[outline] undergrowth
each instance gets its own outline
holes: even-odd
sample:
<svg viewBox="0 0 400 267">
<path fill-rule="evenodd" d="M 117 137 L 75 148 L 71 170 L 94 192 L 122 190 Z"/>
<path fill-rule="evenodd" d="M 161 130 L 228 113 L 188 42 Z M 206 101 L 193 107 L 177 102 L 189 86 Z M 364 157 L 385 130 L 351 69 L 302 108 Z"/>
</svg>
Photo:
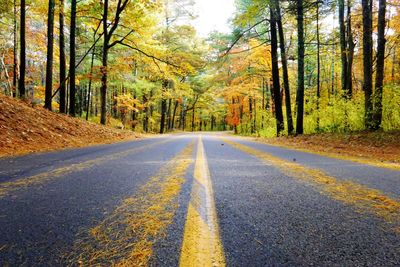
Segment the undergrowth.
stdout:
<svg viewBox="0 0 400 267">
<path fill-rule="evenodd" d="M 341 133 L 362 131 L 365 130 L 364 121 L 364 113 L 365 113 L 363 92 L 358 91 L 353 95 L 352 99 L 345 99 L 341 94 L 332 95 L 328 98 L 321 98 L 318 109 L 317 97 L 310 92 L 306 92 L 307 96 L 304 108 L 304 134 L 329 133 Z M 276 123 L 274 115 L 271 109 L 269 110 L 259 110 L 256 116 L 256 120 L 250 120 L 249 116 L 244 115 L 241 121 L 242 123 L 237 126 L 237 133 L 241 135 L 268 137 L 272 137 L 276 136 Z M 383 114 L 381 127 L 383 131 L 392 131 L 400 129 L 400 85 L 389 85 L 385 87 L 383 97 Z M 287 135 L 287 126 L 285 106 L 283 106 L 285 129 L 283 135 Z M 296 127 L 296 109 L 293 103 L 292 111 L 293 113 L 293 123 Z M 294 98 L 291 102 L 295 102 Z"/>
</svg>

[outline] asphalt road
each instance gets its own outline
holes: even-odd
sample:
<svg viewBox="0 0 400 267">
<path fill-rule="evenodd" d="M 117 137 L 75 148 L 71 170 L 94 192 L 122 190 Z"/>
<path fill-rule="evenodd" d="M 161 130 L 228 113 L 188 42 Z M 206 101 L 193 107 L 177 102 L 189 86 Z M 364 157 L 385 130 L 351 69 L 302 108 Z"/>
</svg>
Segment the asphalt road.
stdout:
<svg viewBox="0 0 400 267">
<path fill-rule="evenodd" d="M 133 266 L 143 265 L 162 266 L 400 266 L 400 171 L 386 169 L 258 143 L 221 134 L 202 133 L 170 135 L 131 142 L 0 159 L 0 266 L 108 266 L 112 265 Z"/>
</svg>

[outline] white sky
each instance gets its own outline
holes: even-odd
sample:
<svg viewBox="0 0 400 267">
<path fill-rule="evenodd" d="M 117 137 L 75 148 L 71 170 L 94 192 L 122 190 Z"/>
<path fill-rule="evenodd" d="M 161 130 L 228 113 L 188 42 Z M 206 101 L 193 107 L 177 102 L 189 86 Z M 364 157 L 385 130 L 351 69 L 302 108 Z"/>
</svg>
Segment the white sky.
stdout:
<svg viewBox="0 0 400 267">
<path fill-rule="evenodd" d="M 201 37 L 205 37 L 211 32 L 215 30 L 220 32 L 227 33 L 230 31 L 229 24 L 228 20 L 232 17 L 235 10 L 234 0 L 196 0 L 195 13 L 199 16 L 193 23 L 198 33 Z"/>
</svg>

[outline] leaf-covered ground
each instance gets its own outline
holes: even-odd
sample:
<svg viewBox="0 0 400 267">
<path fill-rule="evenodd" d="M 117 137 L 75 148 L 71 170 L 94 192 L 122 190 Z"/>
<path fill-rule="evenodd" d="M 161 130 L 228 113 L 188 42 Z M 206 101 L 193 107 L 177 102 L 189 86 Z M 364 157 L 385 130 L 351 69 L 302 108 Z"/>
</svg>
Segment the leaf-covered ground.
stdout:
<svg viewBox="0 0 400 267">
<path fill-rule="evenodd" d="M 47 151 L 68 148 L 80 147 L 98 144 L 110 143 L 120 141 L 132 139 L 138 137 L 131 132 L 103 126 L 93 123 L 87 122 L 83 120 L 48 111 L 41 107 L 35 107 L 22 101 L 11 98 L 0 94 L 0 156 L 8 156 L 24 154 L 32 152 Z"/>
<path fill-rule="evenodd" d="M 361 132 L 334 134 L 335 133 L 324 133 L 320 134 L 291 137 L 286 137 L 262 139 L 257 139 L 270 144 L 285 146 L 299 149 L 325 153 L 329 155 L 333 155 L 346 157 L 347 156 L 360 158 L 373 161 L 394 163 L 396 164 L 400 164 L 400 131 L 388 132 Z"/>
</svg>

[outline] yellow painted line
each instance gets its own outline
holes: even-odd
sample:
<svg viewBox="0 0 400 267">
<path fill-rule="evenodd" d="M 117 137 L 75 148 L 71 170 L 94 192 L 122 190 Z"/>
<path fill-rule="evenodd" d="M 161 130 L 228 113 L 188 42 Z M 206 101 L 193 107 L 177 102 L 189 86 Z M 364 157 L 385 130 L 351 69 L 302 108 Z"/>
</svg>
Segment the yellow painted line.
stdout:
<svg viewBox="0 0 400 267">
<path fill-rule="evenodd" d="M 317 187 L 321 193 L 327 195 L 333 199 L 340 201 L 353 207 L 357 212 L 373 214 L 383 219 L 388 224 L 390 229 L 400 234 L 400 202 L 396 199 L 390 197 L 380 190 L 372 189 L 360 184 L 347 180 L 339 180 L 329 175 L 322 170 L 310 168 L 294 162 L 284 160 L 268 153 L 239 143 L 226 138 L 220 138 L 226 143 L 233 147 L 258 158 L 268 164 L 272 164 L 290 177 L 310 183 Z"/>
<path fill-rule="evenodd" d="M 71 253 L 65 256 L 68 266 L 148 266 L 153 253 L 153 245 L 160 239 L 165 237 L 167 228 L 173 221 L 174 216 L 179 205 L 177 197 L 181 190 L 183 184 L 186 180 L 185 175 L 189 167 L 193 162 L 194 141 L 187 146 L 176 156 L 161 167 L 157 174 L 152 177 L 133 195 L 123 200 L 121 204 L 113 212 L 97 225 L 78 234 Z"/>
<path fill-rule="evenodd" d="M 200 135 L 198 143 L 196 160 L 194 172 L 194 180 L 191 195 L 191 200 L 188 208 L 184 232 L 184 236 L 180 258 L 180 266 L 185 267 L 192 267 L 225 266 L 225 258 L 218 225 L 211 180 L 208 168 L 207 161 L 201 136 Z"/>
<path fill-rule="evenodd" d="M 107 161 L 113 160 L 129 155 L 129 154 L 141 152 L 155 146 L 174 140 L 175 139 L 167 139 L 138 147 L 100 157 L 94 159 L 88 160 L 78 163 L 71 164 L 67 166 L 61 167 L 50 171 L 37 174 L 32 176 L 19 178 L 20 179 L 0 183 L 0 198 L 4 197 L 15 191 L 32 186 L 45 183 L 54 179 L 70 173 L 81 171 Z"/>
<path fill-rule="evenodd" d="M 362 164 L 369 165 L 373 167 L 383 168 L 393 170 L 400 171 L 400 164 L 395 162 L 381 161 L 377 159 L 377 160 L 348 155 L 346 154 L 339 154 L 332 152 L 327 152 L 304 148 L 298 147 L 294 147 L 289 145 L 281 144 L 276 144 L 265 142 L 257 138 L 236 137 L 238 138 L 242 138 L 258 143 L 271 146 L 283 148 L 303 152 L 318 155 L 335 159 L 344 160 Z"/>
</svg>

